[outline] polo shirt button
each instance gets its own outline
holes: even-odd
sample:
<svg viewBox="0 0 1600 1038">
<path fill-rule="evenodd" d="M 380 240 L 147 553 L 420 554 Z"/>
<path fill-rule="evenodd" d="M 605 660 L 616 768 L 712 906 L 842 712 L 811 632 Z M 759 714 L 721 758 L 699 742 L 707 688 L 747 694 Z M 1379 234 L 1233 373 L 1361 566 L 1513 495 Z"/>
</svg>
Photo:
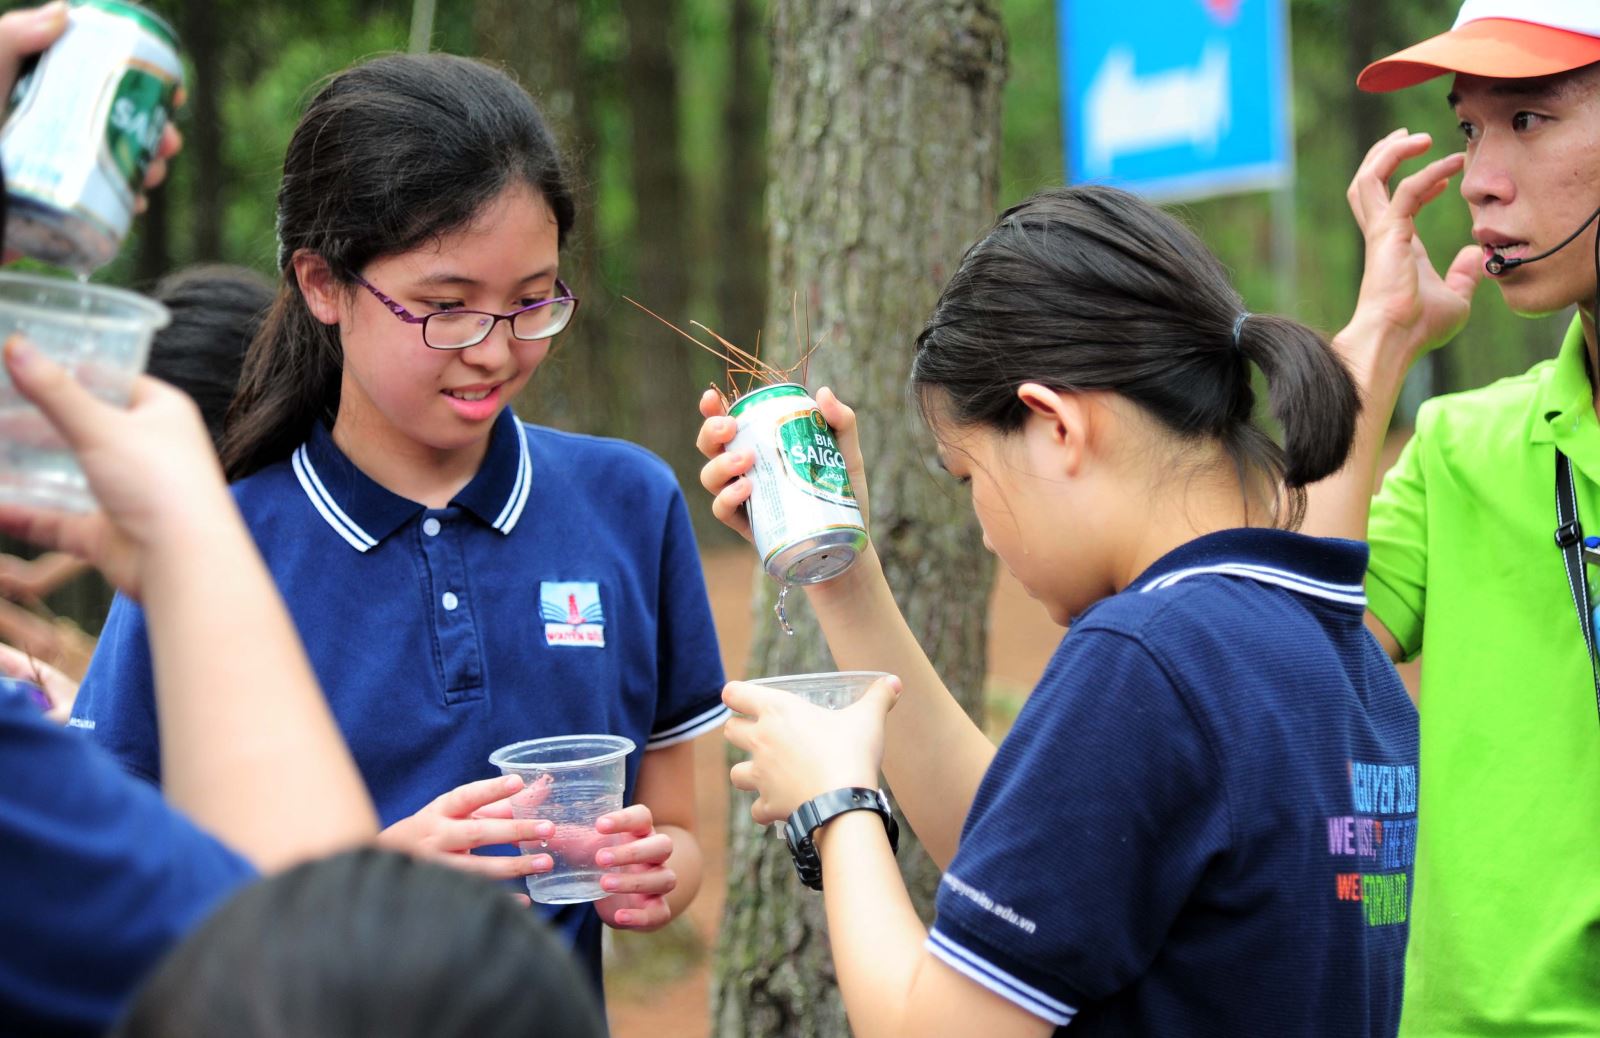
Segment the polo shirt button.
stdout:
<svg viewBox="0 0 1600 1038">
<path fill-rule="evenodd" d="M 447 611 L 453 611 L 458 607 L 459 601 L 455 593 L 446 591 L 442 597 L 442 606 Z"/>
<path fill-rule="evenodd" d="M 422 524 L 423 532 L 430 537 L 436 536 L 440 532 L 441 526 L 439 520 L 433 517 L 427 517 Z"/>
</svg>

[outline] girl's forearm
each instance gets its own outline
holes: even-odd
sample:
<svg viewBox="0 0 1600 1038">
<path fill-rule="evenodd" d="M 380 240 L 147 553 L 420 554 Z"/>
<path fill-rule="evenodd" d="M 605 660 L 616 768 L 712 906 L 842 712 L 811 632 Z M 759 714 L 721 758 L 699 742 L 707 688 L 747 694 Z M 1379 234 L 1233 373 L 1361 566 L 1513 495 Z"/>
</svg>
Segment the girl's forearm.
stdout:
<svg viewBox="0 0 1600 1038">
<path fill-rule="evenodd" d="M 823 865 L 825 907 L 836 972 L 853 1033 L 859 1038 L 947 1038 L 981 1035 L 985 1038 L 1047 1038 L 1054 1026 L 942 964 L 925 947 L 926 933 L 898 873 L 881 820 L 872 812 L 854 811 L 837 817 L 819 830 L 815 838 Z"/>
<path fill-rule="evenodd" d="M 824 897 L 830 940 L 838 980 L 853 1033 L 859 1038 L 899 1038 L 909 1032 L 904 1028 L 918 974 L 926 955 L 922 947 L 927 934 L 912 905 L 887 840 L 882 820 L 870 811 L 853 811 L 835 818 L 815 834 L 823 865 Z"/>
<path fill-rule="evenodd" d="M 1356 383 L 1362 404 L 1346 465 L 1333 475 L 1307 488 L 1307 511 L 1300 531 L 1309 535 L 1365 540 L 1369 511 L 1381 457 L 1392 414 L 1413 359 L 1386 341 L 1381 328 L 1352 323 L 1337 335 L 1331 344 Z"/>
<path fill-rule="evenodd" d="M 657 826 L 657 831 L 669 834 L 672 840 L 673 850 L 666 863 L 676 876 L 676 887 L 665 896 L 672 918 L 676 919 L 685 912 L 695 898 L 702 883 L 704 874 L 704 855 L 699 840 L 693 832 L 680 826 L 667 824 Z"/>
<path fill-rule="evenodd" d="M 870 546 L 853 567 L 835 580 L 806 589 L 838 668 L 888 671 L 901 677 L 904 691 L 887 722 L 884 770 L 901 809 L 931 857 L 943 869 L 954 856 L 962 823 L 996 748 L 964 712 L 941 679 L 900 613 L 875 551 Z"/>
</svg>

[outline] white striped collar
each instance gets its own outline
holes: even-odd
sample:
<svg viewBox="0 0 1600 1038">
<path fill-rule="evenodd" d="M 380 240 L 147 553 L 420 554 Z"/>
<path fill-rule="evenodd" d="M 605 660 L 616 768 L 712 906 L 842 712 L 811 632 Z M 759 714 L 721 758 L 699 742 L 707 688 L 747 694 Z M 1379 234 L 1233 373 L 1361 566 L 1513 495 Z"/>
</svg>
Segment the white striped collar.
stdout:
<svg viewBox="0 0 1600 1038">
<path fill-rule="evenodd" d="M 520 518 L 530 494 L 532 473 L 526 434 L 519 419 L 512 415 L 512 423 L 517 433 L 518 459 L 513 485 L 503 507 L 491 524 L 493 528 L 509 534 Z"/>
<path fill-rule="evenodd" d="M 1148 592 L 1170 587 L 1188 578 L 1204 574 L 1215 574 L 1245 578 L 1286 588 L 1310 596 L 1363 607 L 1367 604 L 1362 585 L 1336 584 L 1316 580 L 1298 573 L 1245 563 L 1221 563 L 1191 567 L 1167 573 L 1147 583 L 1140 588 L 1140 592 Z"/>
<path fill-rule="evenodd" d="M 347 515 L 326 489 L 310 458 L 308 445 L 304 444 L 294 452 L 291 459 L 293 470 L 302 488 L 315 509 L 338 535 L 358 551 L 365 552 L 379 542 Z"/>
<path fill-rule="evenodd" d="M 291 466 L 298 483 L 316 512 L 342 540 L 358 551 L 367 552 L 426 508 L 421 504 L 392 493 L 361 472 L 335 444 L 327 429 L 318 423 L 309 439 L 291 454 Z M 487 452 L 477 474 L 451 501 L 500 533 L 510 535 L 523 514 L 531 492 L 532 468 L 525 428 L 508 407 L 495 422 Z"/>
<path fill-rule="evenodd" d="M 1362 610 L 1367 602 L 1363 585 L 1367 558 L 1366 544 L 1354 541 L 1316 538 L 1286 531 L 1262 529 L 1237 529 L 1214 532 L 1180 546 L 1152 565 L 1133 585 L 1142 593 L 1162 590 L 1204 574 L 1246 579 L 1279 587 L 1304 595 Z"/>
</svg>

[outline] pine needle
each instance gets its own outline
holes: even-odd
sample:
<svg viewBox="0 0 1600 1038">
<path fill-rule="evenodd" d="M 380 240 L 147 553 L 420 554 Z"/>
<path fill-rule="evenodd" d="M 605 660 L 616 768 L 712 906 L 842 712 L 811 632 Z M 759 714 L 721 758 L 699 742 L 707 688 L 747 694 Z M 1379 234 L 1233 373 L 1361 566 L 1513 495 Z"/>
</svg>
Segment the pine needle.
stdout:
<svg viewBox="0 0 1600 1038">
<path fill-rule="evenodd" d="M 710 387 L 718 393 L 725 410 L 735 401 L 762 386 L 796 381 L 795 376 L 799 372 L 798 383 L 804 386 L 808 379 L 810 358 L 823 343 L 820 338 L 805 349 L 794 365 L 780 368 L 761 359 L 761 330 L 757 329 L 754 352 L 746 351 L 701 322 L 690 320 L 690 325 L 710 335 L 722 348 L 710 345 L 628 296 L 622 296 L 626 301 L 723 362 L 725 383 L 709 382 Z M 791 297 L 791 327 L 798 338 L 801 329 L 797 290 Z M 804 342 L 810 342 L 809 306 L 804 325 Z"/>
</svg>

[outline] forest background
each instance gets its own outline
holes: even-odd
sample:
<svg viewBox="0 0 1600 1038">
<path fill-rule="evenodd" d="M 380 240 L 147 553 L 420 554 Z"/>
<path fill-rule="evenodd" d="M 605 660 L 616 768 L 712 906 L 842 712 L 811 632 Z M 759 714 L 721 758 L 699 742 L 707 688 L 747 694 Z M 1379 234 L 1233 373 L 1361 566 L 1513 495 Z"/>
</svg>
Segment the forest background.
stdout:
<svg viewBox="0 0 1600 1038">
<path fill-rule="evenodd" d="M 879 421 L 912 422 L 895 411 L 893 389 L 904 377 L 927 285 L 903 292 L 893 276 L 819 296 L 818 263 L 849 244 L 833 240 L 843 218 L 797 188 L 827 184 L 833 155 L 888 155 L 906 140 L 841 150 L 829 115 L 894 126 L 896 105 L 951 177 L 975 176 L 995 211 L 1064 179 L 1055 0 L 875 0 L 883 55 L 906 43 L 918 19 L 995 29 L 963 76 L 1001 84 L 998 179 L 986 168 L 994 159 L 982 125 L 932 119 L 916 90 L 806 107 L 807 92 L 837 102 L 860 70 L 817 63 L 794 72 L 795 41 L 822 38 L 867 4 L 827 0 L 144 0 L 174 23 L 184 48 L 191 102 L 177 117 L 187 144 L 120 257 L 95 279 L 142 290 L 173 269 L 210 261 L 244 264 L 276 279 L 273 205 L 285 146 L 302 107 L 325 77 L 362 58 L 416 45 L 504 63 L 543 104 L 573 165 L 581 191 L 578 230 L 562 261 L 563 276 L 582 300 L 579 315 L 516 408 L 527 420 L 642 442 L 672 463 L 692 503 L 698 503 L 695 398 L 720 372 L 716 361 L 622 301 L 627 294 L 681 325 L 695 318 L 748 348 L 760 331 L 763 355 L 783 362 L 799 355 L 793 312 L 846 332 L 823 346 L 824 370 L 848 399 L 876 401 Z M 1450 26 L 1458 0 L 1288 0 L 1295 182 L 1290 206 L 1259 192 L 1173 205 L 1230 268 L 1250 310 L 1285 312 L 1332 334 L 1351 313 L 1361 275 L 1361 238 L 1345 204 L 1345 187 L 1369 145 L 1398 125 L 1433 133 L 1435 157 L 1460 144 L 1444 80 L 1389 96 L 1357 93 L 1354 75 L 1371 60 Z M 766 903 L 729 901 L 712 985 L 716 1034 L 817 1034 L 813 981 L 829 986 L 824 957 L 750 981 L 751 962 L 768 962 L 774 934 L 813 933 L 815 918 L 786 930 L 787 864 L 771 841 L 737 843 L 729 859 Z M 1482 290 L 1466 331 L 1414 371 L 1396 421 L 1404 426 L 1427 395 L 1485 384 L 1554 354 L 1565 315 L 1530 322 L 1510 315 L 1494 290 Z M 924 192 L 946 171 L 917 169 L 920 180 L 880 204 L 926 209 L 927 240 L 906 247 L 907 257 L 929 256 L 921 280 L 941 280 L 993 213 L 941 211 Z M 82 577 L 28 608 L 45 621 L 93 635 L 110 597 L 95 577 Z M 1017 701 L 984 667 L 982 617 L 964 634 L 975 676 L 961 675 L 967 709 L 1003 723 Z M 1468 211 L 1453 188 L 1418 219 L 1436 262 L 1470 240 Z M 950 528 L 924 541 L 931 553 L 966 534 L 965 504 L 949 489 L 929 507 L 885 480 L 914 513 Z M 694 506 L 701 548 L 735 558 L 736 612 L 748 613 L 750 554 Z M 716 918 L 686 936 L 682 962 L 642 976 L 678 977 L 685 962 L 702 973 Z M 753 668 L 772 663 L 782 649 L 758 629 L 747 656 Z M 938 582 L 924 580 L 903 603 L 911 614 L 940 598 Z M 900 175 L 888 164 L 845 172 L 861 183 Z M 853 324 L 848 297 L 892 318 Z M 814 638 L 798 659 L 822 667 L 827 659 Z M 881 473 L 910 457 L 886 444 Z M 431 32 L 414 33 L 415 14 L 431 7 Z M 839 210 L 881 203 L 872 195 L 840 200 Z M 753 1009 L 786 1000 L 791 1009 L 762 1018 Z M 705 1010 L 705 976 L 689 998 Z M 927 138 L 971 133 L 971 158 L 962 141 Z M 1292 234 L 1273 223 L 1292 210 Z M 715 598 L 722 570 L 708 564 Z M 930 890 L 925 867 L 912 889 Z M 743 664 L 744 643 L 724 655 Z M 804 196 L 805 212 L 785 210 Z"/>
<path fill-rule="evenodd" d="M 795 286 L 766 285 L 768 226 L 787 214 L 767 214 L 768 0 L 435 0 L 431 48 L 501 61 L 542 101 L 579 175 L 583 206 L 575 245 L 562 270 L 583 300 L 579 317 L 519 411 L 542 423 L 634 439 L 666 457 L 693 491 L 693 393 L 718 374 L 716 362 L 621 301 L 626 293 L 680 324 L 695 317 L 747 348 L 761 327 L 770 291 L 787 298 Z M 180 32 L 192 99 L 178 117 L 186 148 L 121 254 L 96 280 L 143 289 L 173 269 L 208 260 L 244 264 L 276 278 L 273 205 L 284 149 L 303 105 L 322 78 L 364 57 L 407 48 L 412 32 L 413 0 L 149 0 Z M 1351 311 L 1361 273 L 1360 237 L 1343 201 L 1345 186 L 1368 145 L 1397 125 L 1434 133 L 1436 155 L 1461 140 L 1444 97 L 1448 80 L 1392 95 L 1359 94 L 1353 77 L 1370 59 L 1449 26 L 1456 0 L 1289 0 L 1294 161 L 1294 255 L 1288 271 L 1274 261 L 1273 202 L 1261 192 L 1174 205 L 1228 265 L 1251 310 L 1278 310 L 1332 333 Z M 1064 180 L 1055 0 L 995 0 L 1007 38 L 999 206 Z M 1480 385 L 1554 353 L 1561 318 L 1527 322 L 1508 313 L 1495 292 L 1482 292 L 1460 340 L 1419 365 L 1401 405 L 1402 425 L 1429 394 Z M 1438 259 L 1468 241 L 1468 213 L 1452 190 L 1418 220 Z M 97 631 L 102 594 L 87 581 L 49 601 L 51 608 Z M 763 329 L 766 349 L 782 359 L 796 344 L 785 327 Z M 726 535 L 699 509 L 697 533 L 713 545 Z M 909 339 L 875 348 L 909 353 Z"/>
<path fill-rule="evenodd" d="M 794 286 L 766 285 L 768 227 L 786 214 L 766 214 L 769 0 L 435 0 L 431 48 L 503 61 L 543 101 L 579 174 L 583 204 L 576 242 L 562 268 L 582 300 L 580 316 L 519 410 L 545 424 L 631 438 L 665 456 L 693 491 L 692 393 L 717 374 L 718 364 L 621 301 L 625 293 L 678 322 L 697 318 L 741 345 L 752 346 L 772 292 L 788 297 Z M 164 273 L 200 261 L 240 262 L 275 278 L 273 206 L 285 145 L 305 101 L 322 78 L 364 57 L 408 48 L 414 12 L 413 0 L 150 0 L 179 29 L 188 69 L 192 101 L 178 116 L 186 148 L 121 255 L 96 280 L 145 289 Z M 1355 73 L 1371 59 L 1450 25 L 1456 0 L 1289 0 L 1295 177 L 1293 261 L 1288 270 L 1274 262 L 1273 203 L 1260 192 L 1176 205 L 1229 267 L 1250 309 L 1283 311 L 1331 333 L 1352 309 L 1361 270 L 1360 237 L 1344 203 L 1344 188 L 1368 145 L 1397 125 L 1434 133 L 1436 155 L 1461 140 L 1444 97 L 1447 80 L 1391 95 L 1362 95 L 1353 88 Z M 1002 207 L 1064 180 L 1055 0 L 996 0 L 1007 42 L 999 203 Z M 1484 384 L 1554 353 L 1560 319 L 1520 321 L 1486 290 L 1459 340 L 1418 367 L 1400 408 L 1402 425 L 1428 394 Z M 1438 259 L 1468 241 L 1468 213 L 1452 190 L 1418 220 Z M 46 604 L 94 632 L 105 592 L 88 579 L 63 590 Z M 796 343 L 787 327 L 764 329 L 766 348 L 782 358 Z M 700 509 L 698 534 L 713 545 L 725 536 Z M 875 348 L 909 352 L 909 338 Z"/>
</svg>

